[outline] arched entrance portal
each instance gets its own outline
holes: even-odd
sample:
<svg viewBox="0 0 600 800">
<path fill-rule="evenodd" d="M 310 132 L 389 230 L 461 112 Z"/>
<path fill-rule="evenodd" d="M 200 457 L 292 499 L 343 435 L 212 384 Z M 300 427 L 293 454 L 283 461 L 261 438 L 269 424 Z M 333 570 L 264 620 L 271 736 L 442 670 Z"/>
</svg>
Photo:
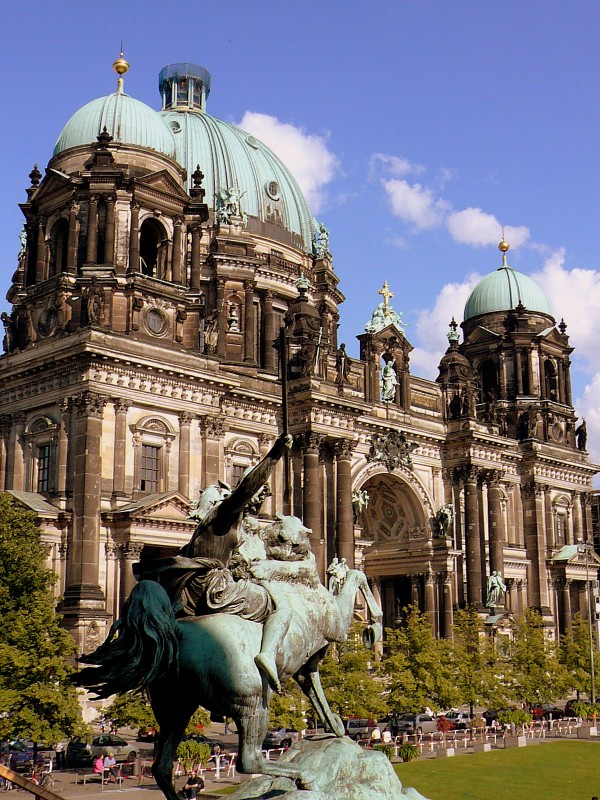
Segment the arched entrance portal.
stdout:
<svg viewBox="0 0 600 800">
<path fill-rule="evenodd" d="M 372 543 L 365 552 L 364 563 L 365 571 L 380 599 L 384 615 L 384 627 L 398 628 L 404 620 L 406 607 L 412 605 L 427 613 L 436 635 L 444 636 L 452 613 L 452 591 L 449 583 L 447 553 L 437 549 L 438 540 L 432 540 L 430 504 L 421 488 L 412 486 L 399 475 L 382 473 L 370 477 L 360 488 L 367 490 L 369 497 L 368 507 L 361 515 L 360 523 L 364 532 L 364 538 Z"/>
</svg>

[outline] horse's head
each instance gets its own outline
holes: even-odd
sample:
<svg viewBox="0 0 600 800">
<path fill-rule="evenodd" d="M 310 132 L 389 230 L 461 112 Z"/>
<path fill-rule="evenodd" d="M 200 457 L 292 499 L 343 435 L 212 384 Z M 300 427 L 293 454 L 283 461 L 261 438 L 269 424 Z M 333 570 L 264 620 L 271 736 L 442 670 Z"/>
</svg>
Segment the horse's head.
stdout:
<svg viewBox="0 0 600 800">
<path fill-rule="evenodd" d="M 231 487 L 225 482 L 219 481 L 218 485 L 212 485 L 208 487 L 203 491 L 198 499 L 193 505 L 190 513 L 189 518 L 201 522 L 214 507 L 231 495 L 232 491 Z"/>
</svg>

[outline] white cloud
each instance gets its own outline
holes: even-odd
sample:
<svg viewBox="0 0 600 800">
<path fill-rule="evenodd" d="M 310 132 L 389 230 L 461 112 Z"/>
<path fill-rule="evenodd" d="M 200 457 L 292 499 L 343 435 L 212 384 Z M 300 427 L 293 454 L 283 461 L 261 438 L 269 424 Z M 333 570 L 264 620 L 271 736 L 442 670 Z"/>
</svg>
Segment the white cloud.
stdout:
<svg viewBox="0 0 600 800">
<path fill-rule="evenodd" d="M 422 173 L 425 168 L 421 165 L 412 163 L 402 157 L 380 153 L 376 153 L 371 156 L 369 167 L 369 174 L 372 179 L 378 172 L 383 171 L 394 177 L 403 177 L 409 174 L 415 174 Z"/>
<path fill-rule="evenodd" d="M 317 213 L 322 209 L 325 198 L 325 188 L 331 181 L 339 168 L 339 162 L 336 156 L 328 149 L 326 136 L 308 133 L 302 128 L 279 121 L 276 117 L 256 112 L 246 111 L 238 126 L 266 144 L 284 163 L 290 170 L 303 192 L 312 212 Z"/>
<path fill-rule="evenodd" d="M 594 460 L 597 461 L 600 459 L 600 371 L 595 373 L 592 379 L 585 387 L 583 392 L 583 396 L 575 401 L 577 412 L 580 416 L 586 419 L 588 438 L 588 447 Z"/>
<path fill-rule="evenodd" d="M 382 184 L 388 196 L 393 214 L 404 221 L 414 224 L 418 229 L 424 229 L 436 227 L 442 223 L 444 213 L 447 209 L 447 203 L 435 196 L 434 192 L 418 183 L 412 185 L 404 180 L 393 178 L 388 180 L 383 180 Z"/>
<path fill-rule="evenodd" d="M 481 208 L 470 207 L 463 210 L 450 214 L 446 221 L 449 233 L 456 242 L 476 247 L 497 244 L 502 235 L 502 226 L 495 216 L 485 212 Z M 514 248 L 526 243 L 529 238 L 530 232 L 526 226 L 512 227 L 507 225 L 504 229 L 505 237 Z"/>
<path fill-rule="evenodd" d="M 439 293 L 432 308 L 422 310 L 419 314 L 415 328 L 415 348 L 411 355 L 411 371 L 432 379 L 437 378 L 439 361 L 449 345 L 446 336 L 452 316 L 460 324 L 463 316 L 464 306 L 471 291 L 481 278 L 480 274 L 472 273 L 466 277 L 463 282 L 446 284 Z"/>
</svg>

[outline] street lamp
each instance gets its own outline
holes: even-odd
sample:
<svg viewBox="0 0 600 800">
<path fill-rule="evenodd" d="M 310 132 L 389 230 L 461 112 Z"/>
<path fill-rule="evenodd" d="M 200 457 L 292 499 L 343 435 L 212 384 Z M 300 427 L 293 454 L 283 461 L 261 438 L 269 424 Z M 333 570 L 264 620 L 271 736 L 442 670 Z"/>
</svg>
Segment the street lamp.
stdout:
<svg viewBox="0 0 600 800">
<path fill-rule="evenodd" d="M 592 617 L 592 602 L 591 589 L 589 577 L 589 556 L 590 544 L 586 541 L 582 541 L 577 543 L 577 550 L 579 554 L 585 553 L 586 583 L 587 595 L 588 617 L 590 645 L 591 686 L 591 702 L 595 705 L 595 676 L 594 653 L 594 643 Z"/>
</svg>

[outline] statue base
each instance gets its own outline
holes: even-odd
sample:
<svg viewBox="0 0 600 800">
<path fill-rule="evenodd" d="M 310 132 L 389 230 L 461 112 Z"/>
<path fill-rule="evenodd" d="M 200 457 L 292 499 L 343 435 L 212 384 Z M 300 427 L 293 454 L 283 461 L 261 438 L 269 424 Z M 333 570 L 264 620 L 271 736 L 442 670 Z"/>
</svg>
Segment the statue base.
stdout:
<svg viewBox="0 0 600 800">
<path fill-rule="evenodd" d="M 339 800 L 343 798 L 350 800 L 427 800 L 413 788 L 403 789 L 390 761 L 383 752 L 363 749 L 346 737 L 340 738 L 330 734 L 310 736 L 296 743 L 278 759 L 278 763 L 290 762 L 299 767 L 314 779 L 310 789 L 299 789 L 291 779 L 264 775 L 246 782 L 231 796 L 232 800 L 265 800 L 275 797 L 279 800 Z"/>
</svg>

